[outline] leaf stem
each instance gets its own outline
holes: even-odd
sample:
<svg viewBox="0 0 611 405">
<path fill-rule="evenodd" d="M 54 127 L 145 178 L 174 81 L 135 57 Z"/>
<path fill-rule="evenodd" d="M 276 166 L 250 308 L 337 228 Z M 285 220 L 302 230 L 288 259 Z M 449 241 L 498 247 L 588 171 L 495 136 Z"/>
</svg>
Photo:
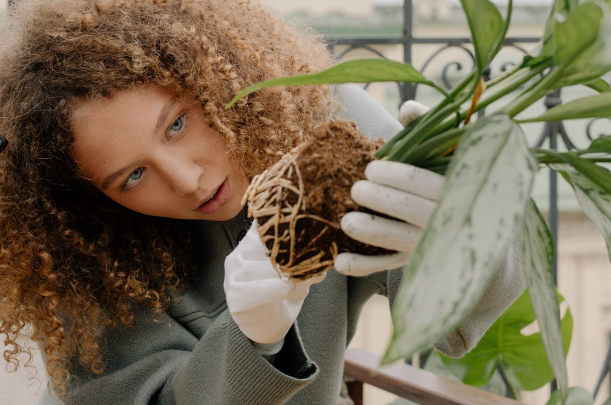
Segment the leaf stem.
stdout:
<svg viewBox="0 0 611 405">
<path fill-rule="evenodd" d="M 475 77 L 475 71 L 472 71 L 466 78 L 448 93 L 444 92 L 446 94 L 446 98 L 433 109 L 419 118 L 407 127 L 402 130 L 389 141 L 379 150 L 377 151 L 375 155 L 377 159 L 382 159 L 388 156 L 398 142 L 402 140 L 411 138 L 416 132 L 416 126 L 421 125 L 422 122 L 428 120 L 453 101 L 455 100 L 456 96 L 462 93 L 473 81 Z"/>
<path fill-rule="evenodd" d="M 488 95 L 481 100 L 476 111 L 482 110 L 494 102 L 511 93 L 521 86 L 540 74 L 551 66 L 551 60 L 547 63 L 538 65 L 534 68 L 526 70 L 525 74 L 515 77 L 505 86 L 497 90 L 493 93 L 488 93 Z"/>
<path fill-rule="evenodd" d="M 550 72 L 541 80 L 522 92 L 522 93 L 502 110 L 504 112 L 512 118 L 549 93 L 553 90 L 553 85 L 564 75 L 564 69 L 561 67 Z"/>
<path fill-rule="evenodd" d="M 543 71 L 551 66 L 551 61 L 539 65 L 532 69 L 528 69 L 524 70 L 524 74 L 512 78 L 504 87 L 495 89 L 495 91 L 488 94 L 484 93 L 484 96 L 477 106 L 475 112 L 482 110 L 502 98 L 511 93 L 533 78 L 541 74 Z M 450 119 L 441 123 L 433 129 L 432 133 L 442 133 L 456 126 L 456 120 Z M 459 118 L 461 122 L 466 116 L 466 112 L 459 112 Z M 508 79 L 510 76 L 506 76 Z"/>
<path fill-rule="evenodd" d="M 596 163 L 611 163 L 611 157 L 607 151 L 604 156 L 583 156 L 584 153 L 596 153 L 595 151 L 585 150 L 586 151 L 564 152 L 558 152 L 551 150 L 539 148 L 531 148 L 530 150 L 534 153 L 539 162 L 546 165 L 555 164 L 563 164 L 568 162 L 562 158 L 562 155 L 571 155 L 580 159 L 581 159 Z"/>
<path fill-rule="evenodd" d="M 452 103 L 446 106 L 434 114 L 411 130 L 409 136 L 398 142 L 389 154 L 386 156 L 388 160 L 400 162 L 404 162 L 405 157 L 410 153 L 411 148 L 418 144 L 432 133 L 432 129 L 435 127 L 436 123 L 443 120 L 453 113 L 466 101 L 471 97 L 475 86 L 472 86 L 473 88 Z"/>
<path fill-rule="evenodd" d="M 518 72 L 523 68 L 522 64 L 520 64 L 515 66 L 511 69 L 507 71 L 502 75 L 490 80 L 486 83 L 486 88 L 489 89 L 495 86 L 499 83 L 504 81 L 511 77 Z"/>
<path fill-rule="evenodd" d="M 461 128 L 455 128 L 433 137 L 426 140 L 412 149 L 405 157 L 404 162 L 416 165 L 425 160 L 432 157 L 437 157 L 435 152 L 439 149 L 441 149 L 441 153 L 448 149 L 451 145 L 456 144 L 458 140 L 467 129 L 463 127 Z"/>
</svg>

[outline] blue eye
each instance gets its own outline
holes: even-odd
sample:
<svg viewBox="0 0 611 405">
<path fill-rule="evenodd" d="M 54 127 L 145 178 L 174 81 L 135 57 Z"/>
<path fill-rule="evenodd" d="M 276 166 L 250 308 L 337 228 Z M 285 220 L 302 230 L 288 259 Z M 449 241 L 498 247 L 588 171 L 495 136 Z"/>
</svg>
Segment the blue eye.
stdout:
<svg viewBox="0 0 611 405">
<path fill-rule="evenodd" d="M 168 130 L 168 139 L 172 138 L 183 130 L 185 126 L 186 114 L 186 112 L 179 117 L 173 123 Z"/>
<path fill-rule="evenodd" d="M 131 173 L 126 180 L 121 189 L 122 192 L 124 189 L 128 189 L 132 187 L 139 182 L 142 177 L 143 173 L 145 169 L 143 167 L 139 167 L 132 172 Z"/>
</svg>

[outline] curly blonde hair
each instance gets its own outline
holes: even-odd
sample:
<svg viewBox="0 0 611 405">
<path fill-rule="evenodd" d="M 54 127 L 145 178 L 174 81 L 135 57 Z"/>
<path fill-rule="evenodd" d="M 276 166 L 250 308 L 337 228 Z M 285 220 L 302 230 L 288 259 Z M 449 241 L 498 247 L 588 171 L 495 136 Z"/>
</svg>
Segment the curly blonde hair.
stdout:
<svg viewBox="0 0 611 405">
<path fill-rule="evenodd" d="M 130 306 L 137 301 L 151 307 L 153 312 L 166 309 L 173 294 L 182 291 L 191 265 L 191 250 L 183 248 L 190 238 L 185 222 L 144 216 L 115 204 L 81 178 L 72 153 L 71 110 L 78 101 L 111 97 L 119 91 L 153 83 L 201 101 L 206 119 L 222 136 L 250 179 L 304 139 L 315 124 L 326 119 L 329 111 L 328 90 L 325 86 L 268 89 L 251 94 L 229 110 L 224 107 L 238 90 L 260 81 L 286 75 L 319 71 L 333 62 L 324 44 L 316 36 L 283 23 L 255 2 L 246 0 L 20 0 L 10 16 L 9 38 L 3 39 L 0 54 L 0 131 L 9 141 L 9 147 L 0 157 L 0 331 L 11 350 L 4 351 L 4 359 L 18 369 L 20 354 L 30 354 L 19 342 L 20 335 L 27 334 L 43 348 L 47 362 L 46 367 L 58 394 L 63 395 L 70 377 L 69 368 L 72 357 L 97 374 L 105 369 L 97 339 L 103 328 L 135 322 Z"/>
</svg>

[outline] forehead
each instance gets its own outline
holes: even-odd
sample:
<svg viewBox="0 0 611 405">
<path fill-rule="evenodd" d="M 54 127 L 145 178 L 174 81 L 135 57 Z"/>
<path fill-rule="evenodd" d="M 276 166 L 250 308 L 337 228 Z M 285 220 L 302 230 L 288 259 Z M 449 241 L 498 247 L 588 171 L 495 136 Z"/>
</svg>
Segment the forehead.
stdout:
<svg viewBox="0 0 611 405">
<path fill-rule="evenodd" d="M 121 113 L 137 112 L 147 105 L 151 101 L 169 100 L 176 97 L 172 92 L 160 86 L 151 85 L 120 90 L 107 97 L 97 96 L 90 99 L 80 99 L 74 100 L 70 118 L 73 127 L 78 127 L 96 122 L 105 115 Z"/>
<path fill-rule="evenodd" d="M 176 100 L 176 96 L 171 92 L 160 87 L 151 86 L 120 91 L 108 98 L 98 98 L 90 100 L 76 102 L 72 111 L 71 122 L 74 135 L 73 152 L 79 167 L 84 175 L 91 176 L 99 173 L 110 165 L 109 170 L 138 158 L 144 150 L 146 140 L 150 140 L 154 133 L 161 112 L 166 105 Z"/>
</svg>

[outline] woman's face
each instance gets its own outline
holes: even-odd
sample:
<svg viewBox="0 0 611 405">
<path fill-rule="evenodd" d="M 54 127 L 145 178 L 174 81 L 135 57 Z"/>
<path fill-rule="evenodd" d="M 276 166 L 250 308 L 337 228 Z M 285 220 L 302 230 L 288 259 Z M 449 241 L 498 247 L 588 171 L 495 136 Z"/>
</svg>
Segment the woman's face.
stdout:
<svg viewBox="0 0 611 405">
<path fill-rule="evenodd" d="M 178 98 L 172 93 L 160 87 L 151 86 L 121 91 L 111 98 L 82 102 L 77 105 L 73 113 L 74 145 L 75 158 L 83 174 L 91 183 L 114 201 L 134 211 L 147 215 L 180 219 L 197 219 L 221 221 L 235 217 L 243 207 L 241 201 L 249 182 L 242 173 L 238 163 L 228 160 L 226 143 L 219 133 L 210 127 L 204 119 L 201 105 L 194 100 L 186 97 Z"/>
</svg>

